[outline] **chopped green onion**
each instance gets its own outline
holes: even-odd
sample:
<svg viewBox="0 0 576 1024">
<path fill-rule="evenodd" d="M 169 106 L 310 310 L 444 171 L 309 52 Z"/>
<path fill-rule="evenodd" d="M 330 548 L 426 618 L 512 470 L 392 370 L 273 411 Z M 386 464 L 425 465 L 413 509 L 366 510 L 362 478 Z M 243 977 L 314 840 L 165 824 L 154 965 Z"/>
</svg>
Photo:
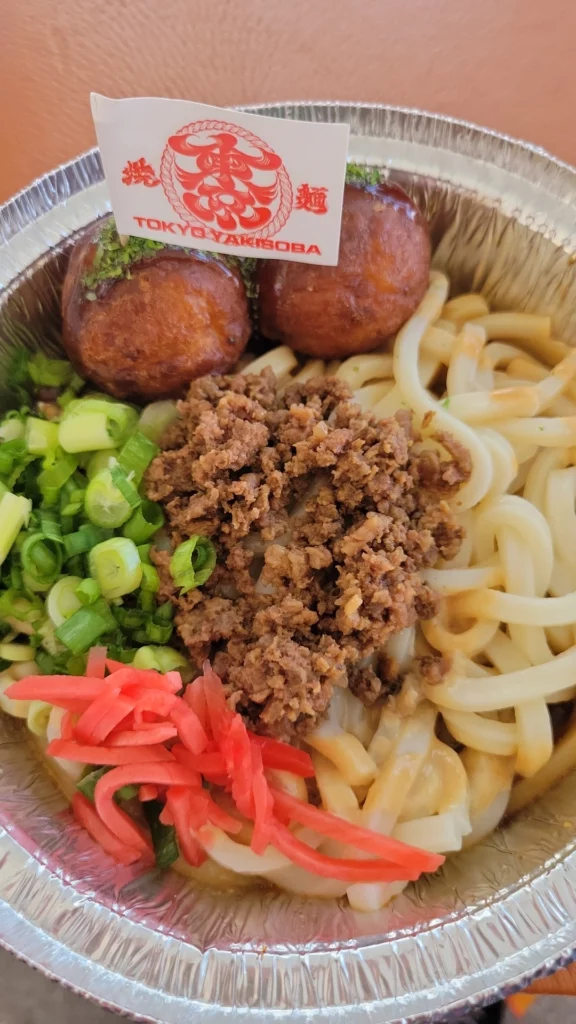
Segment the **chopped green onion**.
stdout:
<svg viewBox="0 0 576 1024">
<path fill-rule="evenodd" d="M 74 530 L 74 517 L 70 515 L 62 515 L 60 522 L 61 533 L 63 537 L 73 532 Z"/>
<path fill-rule="evenodd" d="M 22 438 L 18 438 L 4 442 L 0 446 L 0 475 L 7 476 L 13 472 L 14 466 L 22 463 L 26 457 L 27 453 L 27 448 L 26 443 Z"/>
<path fill-rule="evenodd" d="M 21 578 L 22 580 L 22 588 L 26 594 L 26 592 L 30 592 L 34 594 L 39 593 L 46 593 L 50 588 L 51 582 L 41 578 L 37 578 L 23 569 Z"/>
<path fill-rule="evenodd" d="M 99 584 L 104 597 L 112 599 L 120 597 L 137 589 L 140 585 L 142 578 L 142 566 L 136 545 L 130 539 L 122 537 L 114 537 L 95 546 L 89 554 L 89 562 L 90 574 Z"/>
<path fill-rule="evenodd" d="M 128 609 L 121 607 L 116 607 L 112 610 L 114 616 L 121 628 L 128 631 L 132 631 L 143 626 L 146 621 L 146 617 L 142 610 L 133 608 Z"/>
<path fill-rule="evenodd" d="M 60 524 L 57 514 L 52 508 L 40 508 L 40 524 L 41 530 L 46 538 L 55 542 L 59 543 L 63 542 Z"/>
<path fill-rule="evenodd" d="M 1 481 L 0 482 L 0 499 L 8 492 L 9 488 Z"/>
<path fill-rule="evenodd" d="M 117 630 L 117 622 L 111 608 L 106 599 L 102 596 L 101 596 L 95 600 L 90 607 L 105 621 L 107 628 L 107 632 L 111 633 Z"/>
<path fill-rule="evenodd" d="M 109 538 L 109 531 L 96 527 L 90 524 L 85 524 L 81 526 L 77 532 L 66 535 L 63 539 L 67 558 L 86 553 L 98 543 Z"/>
<path fill-rule="evenodd" d="M 71 575 L 84 576 L 86 571 L 82 555 L 74 555 L 66 559 L 66 566 L 67 572 Z"/>
<path fill-rule="evenodd" d="M 119 453 L 118 462 L 121 468 L 128 474 L 132 474 L 137 483 L 141 481 L 145 471 L 159 451 L 158 446 L 143 433 L 137 430 L 126 442 Z"/>
<path fill-rule="evenodd" d="M 5 561 L 21 529 L 27 524 L 32 508 L 32 502 L 27 498 L 6 492 L 0 500 L 0 565 Z"/>
<path fill-rule="evenodd" d="M 21 590 L 23 586 L 22 571 L 20 565 L 17 565 L 13 556 L 10 571 L 10 587 L 16 590 Z"/>
<path fill-rule="evenodd" d="M 19 416 L 7 416 L 0 425 L 0 442 L 8 442 L 23 438 L 25 431 L 25 424 Z"/>
<path fill-rule="evenodd" d="M 58 426 L 56 423 L 34 417 L 28 417 L 25 429 L 25 441 L 28 449 L 31 454 L 40 455 L 45 455 L 48 451 L 56 449 L 58 442 Z"/>
<path fill-rule="evenodd" d="M 157 593 L 160 587 L 160 581 L 158 572 L 154 566 L 146 564 L 142 564 L 142 582 L 141 587 L 144 592 Z"/>
<path fill-rule="evenodd" d="M 96 397 L 87 396 L 70 402 L 67 406 L 64 419 L 66 420 L 92 414 L 100 414 L 106 417 L 108 424 L 108 430 L 117 445 L 121 444 L 129 437 L 136 427 L 138 420 L 138 412 L 130 406 L 102 396 Z M 101 445 L 102 449 L 112 447 L 111 445 Z"/>
<path fill-rule="evenodd" d="M 164 826 L 160 820 L 160 814 L 163 809 L 163 804 L 159 801 L 146 801 L 141 805 L 150 831 L 155 855 L 156 865 L 163 870 L 169 867 L 179 858 L 179 850 L 174 826 Z"/>
<path fill-rule="evenodd" d="M 96 785 L 100 778 L 112 769 L 107 766 L 93 771 L 86 775 L 76 784 L 76 788 L 81 792 L 93 803 L 95 799 L 95 791 Z M 114 800 L 128 800 L 133 799 L 138 796 L 139 787 L 132 785 L 127 785 L 117 790 L 114 796 Z"/>
<path fill-rule="evenodd" d="M 156 622 L 163 623 L 171 622 L 174 614 L 174 608 L 169 600 L 158 607 L 155 614 L 154 619 Z"/>
<path fill-rule="evenodd" d="M 175 670 L 183 669 L 185 670 L 190 668 L 189 664 L 185 658 L 178 652 L 171 648 L 152 646 L 145 646 L 138 649 L 132 663 L 135 668 L 142 669 L 153 669 L 162 673 Z"/>
<path fill-rule="evenodd" d="M 124 469 L 119 465 L 114 465 L 109 469 L 113 483 L 133 509 L 137 508 L 141 503 L 141 498 L 136 488 Z"/>
<path fill-rule="evenodd" d="M 72 367 L 68 361 L 48 358 L 41 353 L 37 353 L 28 360 L 28 371 L 32 380 L 37 386 L 50 387 L 61 387 L 67 384 L 71 380 L 73 373 Z"/>
<path fill-rule="evenodd" d="M 50 654 L 44 651 L 38 651 L 36 654 L 36 660 L 40 673 L 44 675 L 50 675 L 55 673 L 56 665 L 56 658 Z"/>
<path fill-rule="evenodd" d="M 41 532 L 35 532 L 26 537 L 21 550 L 21 558 L 23 570 L 26 576 L 31 578 L 35 584 L 40 584 L 43 588 L 46 584 L 50 585 L 55 582 L 61 571 L 63 559 L 63 552 L 60 544 L 49 539 Z"/>
<path fill-rule="evenodd" d="M 74 489 L 69 496 L 67 503 L 62 508 L 62 515 L 66 517 L 77 515 L 84 507 L 86 489 Z"/>
<path fill-rule="evenodd" d="M 20 632 L 31 632 L 31 629 L 20 629 L 21 624 L 30 624 L 42 617 L 42 606 L 40 599 L 28 600 L 13 589 L 0 593 L 0 619 L 7 622 Z"/>
<path fill-rule="evenodd" d="M 83 582 L 81 578 L 76 576 L 65 576 L 58 580 L 52 587 L 46 599 L 46 610 L 55 627 L 59 626 L 81 608 L 83 603 L 77 595 L 77 588 Z"/>
<path fill-rule="evenodd" d="M 81 654 L 87 651 L 108 629 L 108 623 L 91 607 L 82 607 L 56 629 L 55 636 L 74 654 Z"/>
<path fill-rule="evenodd" d="M 108 449 L 110 450 L 101 451 L 94 453 L 90 458 L 86 467 L 86 475 L 90 481 L 101 469 L 110 469 L 112 465 L 117 462 L 118 453 L 118 449 Z"/>
<path fill-rule="evenodd" d="M 76 594 L 82 605 L 91 605 L 95 603 L 101 595 L 101 591 L 97 582 L 91 578 L 87 578 L 80 582 L 76 589 Z"/>
<path fill-rule="evenodd" d="M 27 726 L 33 734 L 41 738 L 46 735 L 49 720 L 52 709 L 52 705 L 39 700 L 29 702 L 27 718 Z"/>
<path fill-rule="evenodd" d="M 72 401 L 76 400 L 77 392 L 83 387 L 85 382 L 77 373 L 73 372 L 72 376 L 65 391 L 61 394 L 57 400 L 60 407 L 64 410 L 69 406 Z"/>
<path fill-rule="evenodd" d="M 211 540 L 207 536 L 195 535 L 188 540 L 179 545 L 172 556 L 170 562 L 170 572 L 176 586 L 181 588 L 181 594 L 185 594 L 190 590 L 204 584 L 213 572 L 216 564 L 216 550 Z"/>
<path fill-rule="evenodd" d="M 138 547 L 138 552 L 142 563 L 147 564 L 151 564 L 150 553 L 152 546 L 151 544 L 139 544 Z M 134 540 L 133 536 L 131 539 Z"/>
<path fill-rule="evenodd" d="M 113 480 L 111 470 L 105 469 L 97 473 L 89 483 L 86 490 L 84 506 L 87 517 L 96 525 L 115 529 L 126 523 L 131 516 L 133 509 Z"/>
<path fill-rule="evenodd" d="M 133 664 L 132 663 L 137 650 L 117 646 L 113 643 L 108 643 L 108 656 L 113 659 L 127 665 Z"/>
<path fill-rule="evenodd" d="M 60 445 L 64 451 L 71 453 L 90 452 L 115 447 L 116 442 L 109 431 L 109 420 L 104 412 L 95 412 L 63 419 L 60 423 L 58 437 Z"/>
<path fill-rule="evenodd" d="M 148 620 L 145 627 L 145 635 L 147 640 L 153 644 L 166 644 L 170 640 L 173 630 L 172 624 L 162 625 Z"/>
<path fill-rule="evenodd" d="M 123 535 L 133 540 L 137 545 L 141 545 L 150 538 L 161 528 L 164 523 L 164 515 L 161 506 L 157 503 L 148 500 L 144 500 L 128 522 L 123 527 L 122 531 Z"/>
<path fill-rule="evenodd" d="M 138 426 L 139 431 L 153 441 L 159 444 L 165 431 L 179 418 L 179 413 L 175 402 L 168 400 L 151 403 L 145 408 L 141 414 Z"/>
<path fill-rule="evenodd" d="M 39 474 L 37 482 L 39 489 L 46 503 L 50 505 L 56 504 L 61 489 L 77 469 L 78 462 L 74 456 L 64 452 L 60 448 L 48 454 L 43 463 L 43 471 Z"/>
<path fill-rule="evenodd" d="M 156 606 L 156 604 L 154 592 L 148 591 L 141 588 L 138 599 L 139 607 L 148 614 L 153 614 Z"/>
</svg>

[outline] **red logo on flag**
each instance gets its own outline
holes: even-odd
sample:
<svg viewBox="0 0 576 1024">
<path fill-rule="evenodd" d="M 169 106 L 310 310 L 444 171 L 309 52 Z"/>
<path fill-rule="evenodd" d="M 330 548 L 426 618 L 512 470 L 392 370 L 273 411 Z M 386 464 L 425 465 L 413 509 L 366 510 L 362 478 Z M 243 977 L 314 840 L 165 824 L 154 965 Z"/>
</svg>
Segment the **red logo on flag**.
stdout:
<svg viewBox="0 0 576 1024">
<path fill-rule="evenodd" d="M 298 187 L 296 195 L 295 210 L 304 210 L 318 214 L 324 214 L 328 213 L 327 200 L 328 189 L 324 187 L 312 187 L 305 183 Z"/>
<path fill-rule="evenodd" d="M 148 187 L 154 187 L 160 184 L 151 165 L 145 161 L 143 156 L 138 161 L 128 161 L 122 172 L 122 181 L 125 185 L 142 184 Z"/>
<path fill-rule="evenodd" d="M 170 138 L 162 156 L 160 178 L 165 194 L 176 213 L 184 220 L 230 232 L 240 232 L 267 239 L 278 233 L 287 221 L 292 208 L 292 185 L 281 158 L 261 139 L 237 125 L 218 121 L 198 121 L 187 125 Z"/>
</svg>

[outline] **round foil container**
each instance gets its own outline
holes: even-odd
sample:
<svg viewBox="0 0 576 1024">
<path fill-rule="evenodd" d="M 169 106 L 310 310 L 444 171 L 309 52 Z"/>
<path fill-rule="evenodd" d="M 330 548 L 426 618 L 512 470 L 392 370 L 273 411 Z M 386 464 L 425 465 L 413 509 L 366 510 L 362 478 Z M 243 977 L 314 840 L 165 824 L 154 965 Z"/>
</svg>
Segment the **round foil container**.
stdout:
<svg viewBox="0 0 576 1024">
<path fill-rule="evenodd" d="M 137 876 L 129 869 L 116 867 L 77 826 L 18 723 L 0 715 L 0 942 L 43 972 L 99 1003 L 135 1018 L 175 1024 L 201 1018 L 203 1024 L 338 1021 L 354 1024 L 437 1021 L 459 1017 L 572 960 L 576 946 L 576 787 L 571 776 L 519 816 L 471 850 L 449 858 L 440 874 L 420 881 L 378 914 L 358 914 L 342 902 L 307 899 L 267 889 L 216 892 L 172 873 Z M 464 123 L 411 111 L 373 106 L 304 104 L 259 108 L 257 112 L 312 121 L 350 122 L 352 159 L 376 163 L 414 195 L 431 225 L 436 265 L 448 271 L 454 291 L 482 290 L 494 306 L 552 314 L 556 335 L 571 342 L 576 326 L 576 172 L 541 151 Z M 6 371 L 16 343 L 58 351 L 58 295 L 68 251 L 76 233 L 110 208 L 98 154 L 94 150 L 38 180 L 0 209 L 0 400 L 6 402 L 12 390 Z"/>
</svg>

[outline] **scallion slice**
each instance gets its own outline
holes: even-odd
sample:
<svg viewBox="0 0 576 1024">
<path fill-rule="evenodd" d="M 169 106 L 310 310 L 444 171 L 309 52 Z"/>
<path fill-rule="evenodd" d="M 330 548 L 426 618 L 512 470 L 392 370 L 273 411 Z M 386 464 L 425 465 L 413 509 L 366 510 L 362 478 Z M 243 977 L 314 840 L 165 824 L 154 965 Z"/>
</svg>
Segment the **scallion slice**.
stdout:
<svg viewBox="0 0 576 1024">
<path fill-rule="evenodd" d="M 63 550 L 60 544 L 46 537 L 41 531 L 30 534 L 24 541 L 20 554 L 24 574 L 33 580 L 36 585 L 40 585 L 41 590 L 55 582 L 61 571 L 63 560 Z M 32 589 L 40 589 L 36 586 Z"/>
<path fill-rule="evenodd" d="M 57 514 L 53 508 L 40 508 L 40 524 L 42 532 L 46 538 L 55 542 L 63 543 L 61 528 L 59 519 Z"/>
<path fill-rule="evenodd" d="M 78 586 L 83 582 L 81 578 L 76 576 L 65 576 L 58 580 L 52 587 L 46 599 L 46 610 L 55 627 L 58 627 L 82 607 L 83 603 L 77 594 Z"/>
<path fill-rule="evenodd" d="M 82 607 L 56 629 L 55 635 L 74 655 L 84 654 L 108 629 L 108 623 L 91 607 Z"/>
<path fill-rule="evenodd" d="M 118 459 L 119 465 L 128 474 L 132 474 L 137 483 L 141 481 L 145 471 L 159 451 L 158 446 L 143 433 L 138 430 L 126 441 L 120 452 Z"/>
<path fill-rule="evenodd" d="M 114 482 L 111 469 L 104 469 L 97 473 L 88 484 L 85 495 L 84 506 L 87 517 L 97 526 L 115 529 L 126 523 L 132 514 L 133 508 L 129 502 Z"/>
<path fill-rule="evenodd" d="M 116 445 L 123 444 L 135 429 L 138 421 L 138 412 L 130 406 L 102 396 L 89 396 L 73 400 L 67 405 L 64 418 L 65 421 L 82 416 L 94 414 L 100 414 L 106 416 L 109 434 L 114 438 Z M 110 445 L 103 445 L 102 448 L 111 447 Z"/>
<path fill-rule="evenodd" d="M 89 578 L 81 580 L 76 589 L 76 594 L 82 605 L 91 605 L 95 603 L 101 595 L 101 590 L 96 580 Z"/>
<path fill-rule="evenodd" d="M 190 590 L 204 584 L 213 572 L 216 564 L 216 550 L 211 540 L 207 537 L 200 535 L 194 535 L 188 540 L 179 545 L 172 556 L 170 562 L 170 572 L 176 586 L 181 588 L 181 594 L 185 594 Z"/>
<path fill-rule="evenodd" d="M 112 465 L 116 463 L 118 458 L 118 450 L 114 448 L 103 451 L 96 452 L 90 457 L 86 466 L 86 475 L 90 481 L 100 470 L 106 469 L 110 469 Z"/>
<path fill-rule="evenodd" d="M 113 483 L 125 499 L 129 504 L 132 510 L 136 509 L 140 505 L 142 500 L 132 479 L 120 465 L 116 464 L 111 466 L 110 471 Z"/>
<path fill-rule="evenodd" d="M 116 447 L 116 442 L 109 431 L 109 420 L 104 412 L 87 412 L 82 415 L 66 418 L 60 422 L 58 436 L 60 447 L 68 453 L 76 453 L 97 451 Z"/>
<path fill-rule="evenodd" d="M 69 558 L 86 553 L 97 544 L 109 538 L 109 531 L 97 527 L 90 524 L 85 524 L 81 526 L 77 532 L 68 534 L 63 538 L 64 546 L 67 558 Z"/>
<path fill-rule="evenodd" d="M 135 668 L 144 669 L 153 669 L 162 673 L 175 670 L 189 670 L 190 666 L 186 659 L 177 651 L 169 647 L 151 646 L 145 646 L 138 649 L 132 663 Z"/>
<path fill-rule="evenodd" d="M 161 506 L 157 503 L 148 500 L 144 500 L 128 522 L 123 527 L 122 531 L 123 535 L 131 539 L 138 545 L 142 545 L 156 533 L 161 528 L 164 523 L 164 515 Z"/>
<path fill-rule="evenodd" d="M 38 487 L 47 505 L 53 505 L 57 503 L 60 491 L 64 485 L 76 471 L 78 462 L 73 455 L 63 452 L 60 448 L 48 454 L 43 463 L 43 468 L 37 479 Z"/>
<path fill-rule="evenodd" d="M 173 626 L 170 624 L 159 624 L 149 620 L 146 622 L 145 631 L 146 640 L 153 644 L 166 644 L 171 638 L 173 630 Z"/>
<path fill-rule="evenodd" d="M 5 561 L 20 531 L 28 522 L 32 508 L 32 502 L 27 498 L 6 492 L 0 500 L 0 565 Z"/>
<path fill-rule="evenodd" d="M 49 358 L 41 353 L 37 353 L 28 360 L 28 372 L 32 380 L 37 386 L 46 387 L 61 387 L 69 383 L 73 375 L 73 369 L 71 365 L 68 361 Z"/>
<path fill-rule="evenodd" d="M 142 580 L 142 566 L 136 545 L 130 539 L 123 537 L 114 537 L 97 545 L 90 551 L 89 558 L 90 574 L 98 583 L 105 598 L 114 599 L 134 591 L 139 587 Z"/>
<path fill-rule="evenodd" d="M 16 413 L 15 415 L 9 413 L 0 424 L 0 443 L 8 442 L 14 440 L 21 439 L 24 437 L 25 427 L 23 420 L 20 415 Z"/>
<path fill-rule="evenodd" d="M 58 425 L 53 422 L 34 417 L 28 417 L 26 421 L 24 440 L 30 453 L 36 455 L 43 455 L 52 450 L 55 450 L 58 445 Z"/>
<path fill-rule="evenodd" d="M 12 473 L 15 465 L 22 464 L 27 455 L 27 446 L 24 438 L 17 438 L 0 444 L 0 475 L 7 477 Z"/>
<path fill-rule="evenodd" d="M 156 605 L 154 592 L 148 591 L 141 588 L 138 598 L 138 603 L 140 608 L 149 615 L 153 615 Z"/>
<path fill-rule="evenodd" d="M 143 564 L 151 564 L 150 553 L 152 546 L 151 544 L 140 544 L 137 545 L 140 558 Z M 134 539 L 133 537 L 129 539 Z"/>
<path fill-rule="evenodd" d="M 32 632 L 30 625 L 43 617 L 41 600 L 37 598 L 30 600 L 20 594 L 14 588 L 0 593 L 0 619 L 6 622 L 20 632 Z M 25 625 L 27 628 L 21 629 L 20 627 Z"/>
<path fill-rule="evenodd" d="M 107 628 L 107 632 L 110 633 L 117 631 L 117 622 L 109 604 L 103 596 L 101 596 L 95 600 L 90 607 L 105 621 Z"/>
<path fill-rule="evenodd" d="M 166 826 L 161 823 L 159 816 L 163 809 L 163 804 L 158 801 L 147 801 L 142 804 L 143 812 L 150 830 L 155 855 L 156 865 L 163 870 L 169 867 L 179 858 L 179 849 L 174 826 Z"/>
<path fill-rule="evenodd" d="M 144 592 L 157 593 L 160 587 L 160 578 L 157 570 L 153 565 L 143 564 L 142 567 L 142 582 L 141 587 Z"/>
</svg>

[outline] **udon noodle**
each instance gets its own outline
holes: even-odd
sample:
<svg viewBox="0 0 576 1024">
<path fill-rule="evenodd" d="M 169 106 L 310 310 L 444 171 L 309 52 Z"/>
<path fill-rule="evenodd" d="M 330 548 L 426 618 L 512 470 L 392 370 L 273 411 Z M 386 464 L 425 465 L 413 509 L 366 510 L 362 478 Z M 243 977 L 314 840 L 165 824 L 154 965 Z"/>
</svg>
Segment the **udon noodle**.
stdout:
<svg viewBox="0 0 576 1024">
<path fill-rule="evenodd" d="M 428 292 L 417 311 L 396 336 L 392 352 L 371 353 L 328 364 L 316 359 L 300 365 L 293 351 L 282 346 L 243 366 L 243 372 L 257 372 L 269 365 L 283 383 L 332 374 L 349 383 L 361 408 L 379 418 L 410 409 L 423 446 L 441 448 L 437 434 L 444 430 L 470 451 L 472 474 L 452 501 L 466 536 L 457 557 L 426 572 L 426 580 L 442 597 L 439 616 L 393 637 L 386 650 L 407 674 L 400 695 L 375 715 L 347 690 L 337 691 L 327 718 L 306 740 L 312 749 L 322 806 L 336 814 L 434 852 L 456 852 L 494 829 L 507 811 L 523 807 L 573 765 L 576 758 L 574 725 L 555 746 L 549 706 L 576 696 L 576 383 L 576 351 L 551 338 L 549 318 L 526 314 L 491 312 L 481 294 L 460 295 L 448 301 L 449 282 L 443 274 L 433 271 Z M 323 882 L 286 863 L 271 850 L 266 864 L 228 837 L 210 854 L 224 866 L 261 875 L 295 892 L 347 896 L 356 909 L 378 909 L 403 888 L 402 884 L 352 884 Z M 414 656 L 436 652 L 451 656 L 451 669 L 440 683 L 419 685 L 409 667 Z M 438 738 L 440 717 L 459 751 Z M 345 852 L 331 841 L 325 851 L 336 855 Z"/>
</svg>

